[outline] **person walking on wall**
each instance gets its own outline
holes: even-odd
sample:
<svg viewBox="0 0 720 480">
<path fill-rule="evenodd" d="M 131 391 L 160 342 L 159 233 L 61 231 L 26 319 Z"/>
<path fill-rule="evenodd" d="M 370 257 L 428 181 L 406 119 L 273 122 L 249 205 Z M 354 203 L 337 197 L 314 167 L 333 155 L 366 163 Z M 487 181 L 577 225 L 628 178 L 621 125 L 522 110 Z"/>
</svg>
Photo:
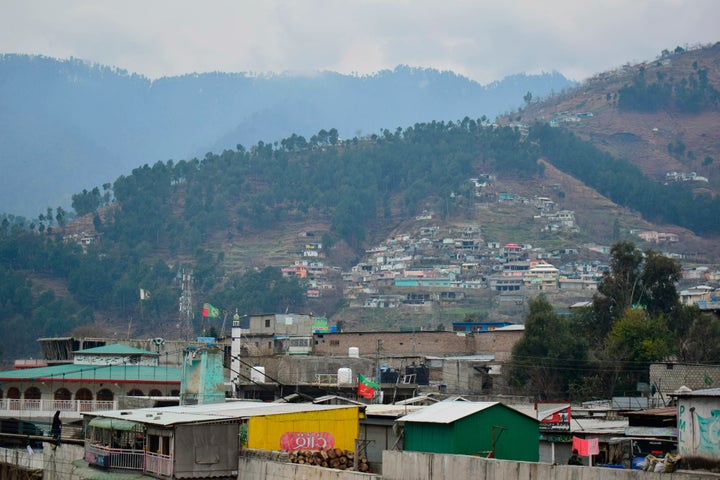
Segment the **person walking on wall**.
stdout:
<svg viewBox="0 0 720 480">
<path fill-rule="evenodd" d="M 53 418 L 51 428 L 51 435 L 54 439 L 59 440 L 61 436 L 62 423 L 60 419 L 60 412 L 61 411 L 57 410 Z"/>
</svg>

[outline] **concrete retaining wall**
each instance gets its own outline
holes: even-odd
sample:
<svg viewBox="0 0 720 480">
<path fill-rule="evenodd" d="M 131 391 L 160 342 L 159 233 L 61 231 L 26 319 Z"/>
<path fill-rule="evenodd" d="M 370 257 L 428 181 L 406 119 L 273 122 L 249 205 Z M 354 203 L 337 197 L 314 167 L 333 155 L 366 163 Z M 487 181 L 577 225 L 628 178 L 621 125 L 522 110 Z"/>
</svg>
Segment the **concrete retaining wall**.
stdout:
<svg viewBox="0 0 720 480">
<path fill-rule="evenodd" d="M 547 480 L 681 480 L 720 479 L 719 475 L 704 473 L 678 472 L 670 474 L 652 473 L 635 470 L 625 470 L 597 467 L 577 467 L 539 463 L 519 462 L 489 459 L 471 456 L 430 454 L 414 452 L 383 451 L 383 480 L 455 480 L 463 478 L 471 478 L 475 480 L 520 479 Z"/>
<path fill-rule="evenodd" d="M 238 480 L 305 480 L 309 479 L 318 480 L 382 480 L 382 476 L 375 474 L 370 474 L 351 471 L 326 468 L 289 463 L 269 461 L 258 458 L 240 457 Z"/>
<path fill-rule="evenodd" d="M 455 480 L 469 478 L 476 480 L 512 480 L 519 479 L 542 480 L 720 480 L 720 475 L 704 472 L 649 473 L 637 470 L 626 470 L 598 467 L 579 467 L 541 463 L 507 461 L 460 455 L 431 454 L 415 452 L 402 452 L 386 450 L 383 454 L 383 475 L 345 471 L 295 464 L 258 457 L 241 457 L 240 462 L 238 480 L 333 480 Z"/>
<path fill-rule="evenodd" d="M 512 480 L 519 479 L 542 480 L 720 480 L 720 475 L 704 472 L 678 472 L 670 474 L 652 473 L 635 470 L 622 470 L 598 467 L 575 467 L 542 463 L 505 461 L 470 456 L 391 451 L 383 451 L 383 474 L 370 474 L 289 463 L 273 453 L 240 455 L 238 480 L 455 480 L 469 478 L 476 480 Z M 97 477 L 99 470 L 87 466 L 84 461 L 72 459 L 82 457 L 82 446 L 63 445 L 54 450 L 47 448 L 43 452 L 45 480 L 79 480 Z"/>
</svg>

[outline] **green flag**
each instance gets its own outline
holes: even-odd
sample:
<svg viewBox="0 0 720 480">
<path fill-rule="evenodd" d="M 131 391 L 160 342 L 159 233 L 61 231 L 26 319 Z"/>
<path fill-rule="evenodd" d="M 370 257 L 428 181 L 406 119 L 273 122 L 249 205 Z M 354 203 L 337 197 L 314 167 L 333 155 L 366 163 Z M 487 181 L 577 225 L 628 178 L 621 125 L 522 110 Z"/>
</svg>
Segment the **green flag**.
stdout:
<svg viewBox="0 0 720 480">
<path fill-rule="evenodd" d="M 203 307 L 202 314 L 203 317 L 214 318 L 219 318 L 220 316 L 220 310 L 217 308 L 208 303 L 205 303 Z"/>
</svg>

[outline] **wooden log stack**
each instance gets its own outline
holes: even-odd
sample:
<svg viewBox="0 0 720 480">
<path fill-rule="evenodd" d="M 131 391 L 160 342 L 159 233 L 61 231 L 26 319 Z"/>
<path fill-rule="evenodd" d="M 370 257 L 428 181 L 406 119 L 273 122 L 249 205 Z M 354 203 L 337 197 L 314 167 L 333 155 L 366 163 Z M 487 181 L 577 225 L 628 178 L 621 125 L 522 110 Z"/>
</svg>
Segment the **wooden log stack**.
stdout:
<svg viewBox="0 0 720 480">
<path fill-rule="evenodd" d="M 353 470 L 354 466 L 355 458 L 354 452 L 337 448 L 329 448 L 331 449 L 311 450 L 298 450 L 289 454 L 289 459 L 291 463 L 319 466 L 329 468 L 344 470 Z M 359 457 L 357 471 L 370 473 L 371 469 L 366 457 Z"/>
</svg>

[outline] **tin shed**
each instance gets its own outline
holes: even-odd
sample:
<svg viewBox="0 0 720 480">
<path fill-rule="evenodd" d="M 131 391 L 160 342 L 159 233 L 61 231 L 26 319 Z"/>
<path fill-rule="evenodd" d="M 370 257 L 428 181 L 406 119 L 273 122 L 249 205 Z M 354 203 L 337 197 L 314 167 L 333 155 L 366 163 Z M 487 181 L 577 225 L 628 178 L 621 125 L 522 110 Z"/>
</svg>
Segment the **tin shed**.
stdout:
<svg viewBox="0 0 720 480">
<path fill-rule="evenodd" d="M 678 407 L 678 449 L 689 468 L 710 468 L 714 469 L 720 467 L 720 407 L 720 388 L 714 388 L 677 393 Z"/>
<path fill-rule="evenodd" d="M 402 417 L 397 421 L 404 425 L 404 450 L 437 453 L 476 455 L 519 461 L 539 461 L 539 427 L 536 419 L 498 402 L 442 401 Z"/>
</svg>

